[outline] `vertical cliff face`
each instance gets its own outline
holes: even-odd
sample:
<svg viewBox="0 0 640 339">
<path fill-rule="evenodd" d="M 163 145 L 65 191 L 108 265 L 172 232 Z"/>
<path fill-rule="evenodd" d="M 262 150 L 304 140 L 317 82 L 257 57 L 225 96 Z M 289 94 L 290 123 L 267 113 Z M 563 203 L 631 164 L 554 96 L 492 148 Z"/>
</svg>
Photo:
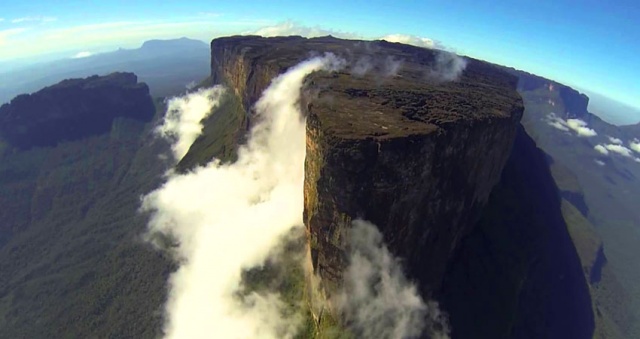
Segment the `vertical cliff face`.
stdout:
<svg viewBox="0 0 640 339">
<path fill-rule="evenodd" d="M 305 220 L 310 233 L 314 266 L 324 279 L 334 285 L 340 283 L 345 247 L 345 234 L 354 218 L 362 218 L 371 221 L 379 227 L 392 251 L 404 259 L 413 278 L 417 280 L 425 293 L 438 288 L 450 255 L 463 235 L 468 232 L 498 180 L 503 166 L 509 154 L 522 107 L 516 98 L 495 115 L 469 109 L 463 117 L 452 118 L 444 113 L 434 116 L 429 115 L 431 105 L 437 105 L 437 101 L 427 102 L 418 110 L 414 107 L 390 107 L 384 102 L 404 95 L 397 89 L 371 90 L 366 99 L 370 104 L 364 104 L 362 97 L 350 95 L 353 84 L 348 87 L 333 85 L 331 94 L 325 93 L 308 106 L 306 175 L 305 179 Z M 427 122 L 419 122 L 406 118 L 407 112 L 415 113 Z M 430 96 L 412 93 L 418 101 Z M 350 126 L 340 130 L 337 121 Z M 330 96 L 333 100 L 326 104 L 322 100 Z M 356 86 L 367 87 L 363 82 Z"/>
</svg>

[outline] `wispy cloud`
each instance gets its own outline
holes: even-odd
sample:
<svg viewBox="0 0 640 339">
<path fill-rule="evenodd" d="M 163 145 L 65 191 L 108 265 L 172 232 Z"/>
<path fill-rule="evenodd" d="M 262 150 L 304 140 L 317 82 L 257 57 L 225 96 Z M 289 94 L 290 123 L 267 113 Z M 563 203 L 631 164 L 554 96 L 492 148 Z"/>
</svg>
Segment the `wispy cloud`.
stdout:
<svg viewBox="0 0 640 339">
<path fill-rule="evenodd" d="M 318 26 L 312 27 L 301 25 L 293 21 L 286 21 L 274 25 L 263 27 L 257 30 L 247 32 L 244 34 L 259 35 L 264 37 L 285 36 L 291 36 L 295 35 L 309 38 L 332 35 L 332 36 L 341 38 L 354 39 L 359 37 L 357 34 L 327 29 Z"/>
<path fill-rule="evenodd" d="M 608 139 L 609 139 L 611 143 L 616 144 L 621 144 L 624 142 L 621 139 L 609 136 L 608 135 Z"/>
<path fill-rule="evenodd" d="M 588 127 L 588 125 L 585 121 L 578 119 L 569 119 L 565 120 L 552 112 L 546 117 L 547 124 L 557 129 L 564 131 L 568 131 L 572 130 L 574 132 L 580 137 L 592 137 L 597 135 L 596 131 Z"/>
<path fill-rule="evenodd" d="M 89 51 L 82 51 L 77 53 L 70 58 L 75 59 L 79 59 L 89 57 L 93 55 L 93 53 Z"/>
<path fill-rule="evenodd" d="M 43 23 L 56 21 L 57 19 L 56 17 L 48 16 L 25 16 L 27 17 L 23 17 L 12 19 L 11 22 L 15 24 L 20 23 L 30 22 L 34 22 Z"/>
<path fill-rule="evenodd" d="M 640 153 L 640 140 L 636 139 L 633 139 L 635 140 L 629 142 L 629 148 L 638 153 Z"/>
<path fill-rule="evenodd" d="M 163 124 L 156 129 L 157 133 L 164 138 L 171 141 L 175 160 L 180 160 L 188 151 L 191 145 L 202 131 L 202 120 L 212 113 L 220 102 L 221 98 L 225 91 L 224 87 L 216 86 L 215 87 L 202 89 L 198 91 L 184 96 L 171 99 L 167 105 L 167 112 L 164 118 Z"/>
<path fill-rule="evenodd" d="M 601 165 L 599 166 L 603 166 L 606 164 L 602 161 L 597 159 L 595 160 L 594 160 L 596 164 Z"/>
</svg>

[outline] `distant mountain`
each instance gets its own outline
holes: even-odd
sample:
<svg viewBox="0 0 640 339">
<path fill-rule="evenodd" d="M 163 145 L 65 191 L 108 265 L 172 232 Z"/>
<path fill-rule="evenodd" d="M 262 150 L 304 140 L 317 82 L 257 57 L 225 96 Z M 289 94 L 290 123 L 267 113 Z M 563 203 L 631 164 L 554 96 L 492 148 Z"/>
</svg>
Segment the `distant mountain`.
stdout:
<svg viewBox="0 0 640 339">
<path fill-rule="evenodd" d="M 152 40 L 145 42 L 139 49 L 120 49 L 113 52 L 97 54 L 83 58 L 74 59 L 70 58 L 52 62 L 35 65 L 15 71 L 10 71 L 0 74 L 0 103 L 7 102 L 16 95 L 24 93 L 30 93 L 43 87 L 52 85 L 64 79 L 85 77 L 96 74 L 103 75 L 115 72 L 132 72 L 137 74 L 140 79 L 148 84 L 153 97 L 161 97 L 173 95 L 184 92 L 188 84 L 201 81 L 207 77 L 209 73 L 210 54 L 208 45 L 201 41 L 184 38 L 171 40 Z"/>
</svg>

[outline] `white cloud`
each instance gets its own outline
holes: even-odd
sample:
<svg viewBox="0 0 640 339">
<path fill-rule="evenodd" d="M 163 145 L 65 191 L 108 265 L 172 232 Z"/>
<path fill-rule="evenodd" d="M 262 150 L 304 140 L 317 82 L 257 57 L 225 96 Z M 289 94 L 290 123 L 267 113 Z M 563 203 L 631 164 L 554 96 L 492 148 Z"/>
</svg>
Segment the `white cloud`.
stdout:
<svg viewBox="0 0 640 339">
<path fill-rule="evenodd" d="M 609 136 L 608 135 L 608 139 L 609 139 L 611 143 L 616 144 L 621 144 L 624 142 L 621 139 Z"/>
<path fill-rule="evenodd" d="M 93 55 L 93 53 L 88 51 L 81 51 L 83 52 L 79 52 L 72 56 L 71 58 L 76 59 L 89 57 Z"/>
<path fill-rule="evenodd" d="M 430 75 L 435 78 L 440 80 L 447 81 L 453 81 L 458 79 L 466 68 L 467 64 L 467 60 L 463 57 L 461 57 L 451 52 L 442 51 L 438 51 L 436 57 L 435 63 L 432 67 Z"/>
<path fill-rule="evenodd" d="M 608 155 L 609 153 L 609 151 L 604 146 L 599 144 L 599 145 L 594 146 L 594 149 L 598 152 L 604 155 Z"/>
<path fill-rule="evenodd" d="M 355 220 L 349 234 L 348 266 L 344 273 L 344 289 L 338 293 L 334 301 L 356 338 L 381 338 L 390 339 L 417 338 L 426 331 L 430 338 L 449 338 L 448 318 L 439 310 L 437 303 L 424 301 L 419 294 L 415 285 L 406 279 L 402 270 L 401 262 L 390 253 L 384 243 L 382 235 L 373 224 L 360 220 Z"/>
<path fill-rule="evenodd" d="M 597 135 L 596 131 L 590 128 L 588 128 L 588 124 L 582 120 L 578 119 L 569 119 L 565 120 L 558 116 L 554 112 L 548 114 L 546 120 L 547 124 L 557 129 L 564 131 L 571 131 L 575 132 L 578 136 L 583 137 L 592 137 Z"/>
<path fill-rule="evenodd" d="M 236 294 L 239 290 L 243 270 L 263 264 L 280 238 L 294 227 L 302 225 L 305 146 L 305 122 L 298 108 L 301 85 L 306 75 L 318 70 L 336 70 L 345 64 L 330 54 L 303 62 L 272 81 L 255 106 L 259 121 L 251 131 L 246 145 L 239 149 L 237 162 L 224 165 L 214 161 L 187 174 L 172 175 L 164 185 L 144 198 L 143 209 L 152 212 L 149 231 L 170 234 L 179 242 L 175 252 L 181 262 L 180 267 L 170 278 L 170 290 L 166 308 L 167 316 L 164 331 L 167 338 L 292 338 L 300 319 L 281 317 L 282 303 L 277 294 L 253 292 L 242 300 Z M 188 106 L 180 106 L 180 113 L 190 115 Z"/>
<path fill-rule="evenodd" d="M 201 133 L 203 126 L 201 121 L 209 115 L 219 104 L 221 98 L 225 91 L 222 86 L 216 86 L 212 88 L 203 88 L 196 92 L 180 97 L 170 99 L 167 105 L 167 112 L 162 123 L 156 130 L 161 136 L 171 141 L 173 154 L 176 160 L 180 160 L 188 151 L 191 145 Z"/>
<path fill-rule="evenodd" d="M 595 159 L 597 160 L 594 160 L 596 164 L 601 165 L 599 166 L 604 166 L 605 164 L 603 161 L 599 160 Z"/>
<path fill-rule="evenodd" d="M 634 161 L 640 163 L 640 158 L 635 157 L 637 158 L 633 159 L 636 160 Z"/>
<path fill-rule="evenodd" d="M 632 157 L 633 152 L 628 148 L 624 146 L 616 144 L 607 144 L 603 146 L 609 151 L 620 155 L 626 157 Z"/>
<path fill-rule="evenodd" d="M 247 34 L 263 36 L 264 37 L 287 36 L 293 36 L 295 35 L 310 38 L 331 35 L 335 37 L 350 39 L 357 38 L 355 34 L 326 29 L 317 26 L 315 27 L 311 27 L 300 25 L 292 21 L 285 21 L 275 25 L 263 27 L 255 31 L 247 32 Z"/>
<path fill-rule="evenodd" d="M 15 24 L 15 23 L 36 22 L 43 23 L 56 21 L 57 19 L 56 17 L 46 16 L 29 16 L 25 17 L 17 18 L 11 20 L 11 22 Z"/>
<path fill-rule="evenodd" d="M 433 40 L 429 38 L 403 34 L 391 34 L 383 36 L 379 40 L 384 40 L 390 42 L 407 44 L 419 47 L 428 48 L 435 48 L 436 44 Z"/>
<path fill-rule="evenodd" d="M 594 130 L 587 127 L 587 123 L 582 120 L 578 119 L 568 119 L 566 122 L 568 127 L 575 131 L 578 135 L 578 136 L 589 137 L 596 136 L 597 134 Z"/>
<path fill-rule="evenodd" d="M 629 142 L 629 147 L 634 151 L 640 153 L 640 140 L 636 139 L 633 139 L 635 140 Z"/>
</svg>

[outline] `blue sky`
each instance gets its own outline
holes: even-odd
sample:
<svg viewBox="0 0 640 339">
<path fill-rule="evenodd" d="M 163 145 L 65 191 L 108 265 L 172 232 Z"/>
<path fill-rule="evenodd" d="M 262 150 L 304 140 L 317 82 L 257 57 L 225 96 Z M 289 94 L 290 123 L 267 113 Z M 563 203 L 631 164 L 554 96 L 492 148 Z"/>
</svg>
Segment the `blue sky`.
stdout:
<svg viewBox="0 0 640 339">
<path fill-rule="evenodd" d="M 294 22 L 299 26 L 314 27 L 364 38 L 375 38 L 390 34 L 403 34 L 427 37 L 459 53 L 518 68 L 568 84 L 591 90 L 633 106 L 640 107 L 640 29 L 637 23 L 640 16 L 640 4 L 635 0 L 607 1 L 601 0 L 565 1 L 484 1 L 478 0 L 438 1 L 326 1 L 302 4 L 298 1 L 162 1 L 158 0 L 98 1 L 66 1 L 59 3 L 53 1 L 32 0 L 28 1 L 4 1 L 0 15 L 0 62 L 33 60 L 46 55 L 70 55 L 84 51 L 93 53 L 121 47 L 134 47 L 151 38 L 172 38 L 184 36 L 206 40 L 223 35 L 244 33 L 285 22 Z"/>
</svg>

